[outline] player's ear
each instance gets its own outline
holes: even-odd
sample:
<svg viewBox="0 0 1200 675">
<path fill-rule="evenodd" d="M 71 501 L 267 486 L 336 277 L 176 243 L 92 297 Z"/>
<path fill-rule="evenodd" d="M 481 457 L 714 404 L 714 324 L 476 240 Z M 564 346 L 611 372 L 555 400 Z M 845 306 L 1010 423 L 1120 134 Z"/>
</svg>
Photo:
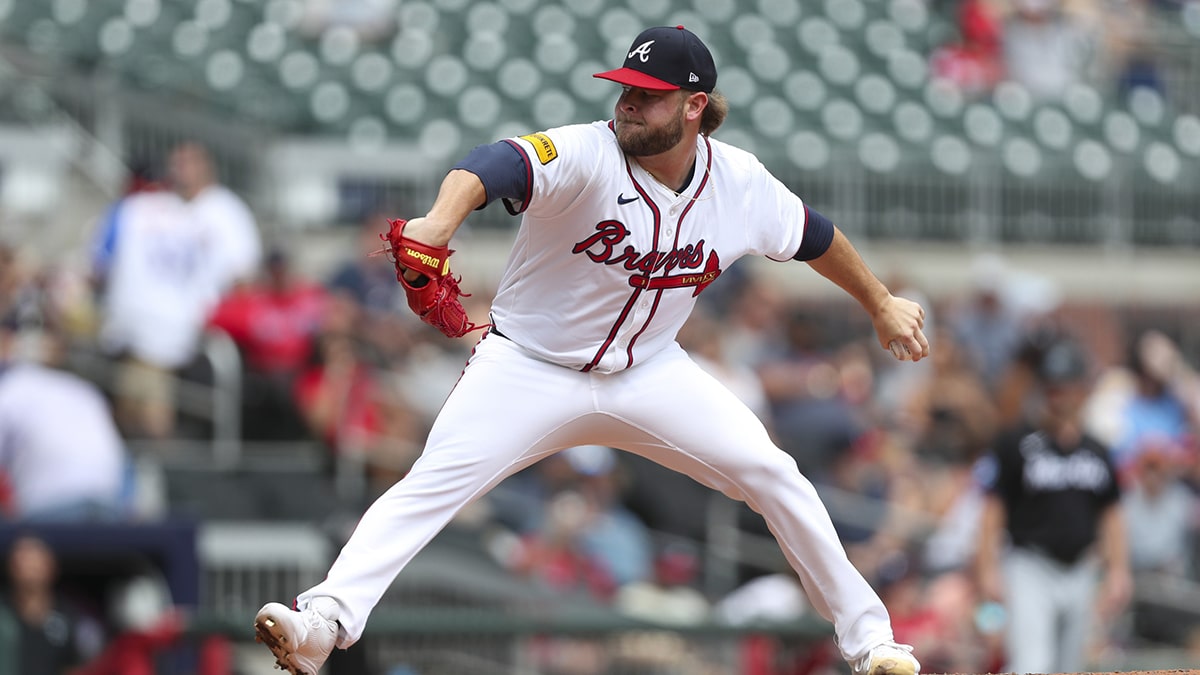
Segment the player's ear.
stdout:
<svg viewBox="0 0 1200 675">
<path fill-rule="evenodd" d="M 707 107 L 709 99 L 707 94 L 703 92 L 691 92 L 687 97 L 685 104 L 685 117 L 687 121 L 695 121 L 701 119 L 704 109 Z"/>
</svg>

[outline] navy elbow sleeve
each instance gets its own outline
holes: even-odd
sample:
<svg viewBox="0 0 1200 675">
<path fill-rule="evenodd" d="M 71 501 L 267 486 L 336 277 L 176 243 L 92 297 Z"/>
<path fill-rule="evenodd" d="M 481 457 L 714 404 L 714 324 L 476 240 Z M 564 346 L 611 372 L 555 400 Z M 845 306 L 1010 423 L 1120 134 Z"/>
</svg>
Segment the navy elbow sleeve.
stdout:
<svg viewBox="0 0 1200 675">
<path fill-rule="evenodd" d="M 826 252 L 832 243 L 835 231 L 834 224 L 826 217 L 805 205 L 806 221 L 804 234 L 801 245 L 793 259 L 799 261 L 809 261 L 818 258 Z"/>
<path fill-rule="evenodd" d="M 452 168 L 469 171 L 478 177 L 484 186 L 486 195 L 484 206 L 499 198 L 515 200 L 522 200 L 528 195 L 529 177 L 525 164 L 525 160 L 514 146 L 504 141 L 475 147 Z"/>
</svg>

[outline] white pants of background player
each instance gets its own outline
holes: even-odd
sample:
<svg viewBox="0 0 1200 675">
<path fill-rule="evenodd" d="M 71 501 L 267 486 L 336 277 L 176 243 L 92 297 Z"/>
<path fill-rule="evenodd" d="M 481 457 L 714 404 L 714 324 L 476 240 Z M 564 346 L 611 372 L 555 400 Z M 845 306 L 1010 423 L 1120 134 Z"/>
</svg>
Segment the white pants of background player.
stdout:
<svg viewBox="0 0 1200 675">
<path fill-rule="evenodd" d="M 1007 553 L 1004 569 L 1008 620 L 1005 641 L 1007 659 L 1006 670 L 1017 673 L 1070 673 L 1082 671 L 1086 664 L 1087 641 L 1093 627 L 1094 603 L 1100 575 L 1099 560 L 1090 555 L 1073 564 L 1065 564 L 1041 553 L 1014 547 Z"/>
<path fill-rule="evenodd" d="M 343 649 L 359 640 L 372 609 L 402 569 L 464 507 L 514 473 L 568 447 L 593 444 L 622 448 L 684 473 L 734 499 L 743 500 L 764 517 L 819 613 L 834 624 L 839 647 L 847 661 L 863 655 L 872 647 L 893 638 L 889 615 L 878 596 L 847 558 L 828 514 L 810 482 L 799 473 L 795 461 L 773 444 L 760 420 L 719 382 L 701 369 L 676 345 L 627 370 L 611 374 L 584 373 L 533 358 L 522 348 L 501 336 L 487 335 L 480 343 L 433 425 L 424 452 L 406 477 L 387 491 L 367 510 L 323 582 L 297 597 L 297 607 L 303 610 L 314 597 L 329 596 L 339 602 L 341 630 L 336 644 Z"/>
</svg>

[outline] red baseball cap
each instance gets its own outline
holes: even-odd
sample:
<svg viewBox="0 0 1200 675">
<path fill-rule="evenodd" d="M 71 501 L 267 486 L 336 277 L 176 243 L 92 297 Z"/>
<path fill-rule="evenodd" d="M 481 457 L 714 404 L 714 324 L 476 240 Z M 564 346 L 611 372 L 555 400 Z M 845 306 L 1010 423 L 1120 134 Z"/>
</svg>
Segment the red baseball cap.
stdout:
<svg viewBox="0 0 1200 675">
<path fill-rule="evenodd" d="M 710 51 L 695 34 L 679 25 L 674 27 L 666 26 L 649 28 L 639 34 L 633 42 L 622 67 L 617 69 L 594 74 L 596 78 L 606 79 L 628 86 L 654 90 L 676 90 L 681 89 L 711 93 L 715 87 L 717 77 L 715 65 Z"/>
</svg>

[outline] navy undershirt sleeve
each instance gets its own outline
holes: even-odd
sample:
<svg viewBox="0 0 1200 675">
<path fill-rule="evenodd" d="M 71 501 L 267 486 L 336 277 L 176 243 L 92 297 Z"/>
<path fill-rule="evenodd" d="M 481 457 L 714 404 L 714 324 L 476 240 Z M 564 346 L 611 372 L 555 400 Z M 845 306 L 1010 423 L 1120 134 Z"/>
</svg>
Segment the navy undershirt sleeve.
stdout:
<svg viewBox="0 0 1200 675">
<path fill-rule="evenodd" d="M 452 168 L 469 171 L 478 177 L 484 186 L 486 196 L 484 204 L 480 208 L 499 198 L 521 201 L 528 193 L 528 173 L 525 166 L 525 161 L 518 150 L 507 142 L 501 141 L 492 144 L 476 146 Z"/>
<path fill-rule="evenodd" d="M 831 245 L 835 232 L 834 224 L 826 217 L 805 205 L 806 219 L 804 236 L 800 247 L 793 259 L 799 261 L 807 261 L 817 259 L 826 252 Z"/>
</svg>

